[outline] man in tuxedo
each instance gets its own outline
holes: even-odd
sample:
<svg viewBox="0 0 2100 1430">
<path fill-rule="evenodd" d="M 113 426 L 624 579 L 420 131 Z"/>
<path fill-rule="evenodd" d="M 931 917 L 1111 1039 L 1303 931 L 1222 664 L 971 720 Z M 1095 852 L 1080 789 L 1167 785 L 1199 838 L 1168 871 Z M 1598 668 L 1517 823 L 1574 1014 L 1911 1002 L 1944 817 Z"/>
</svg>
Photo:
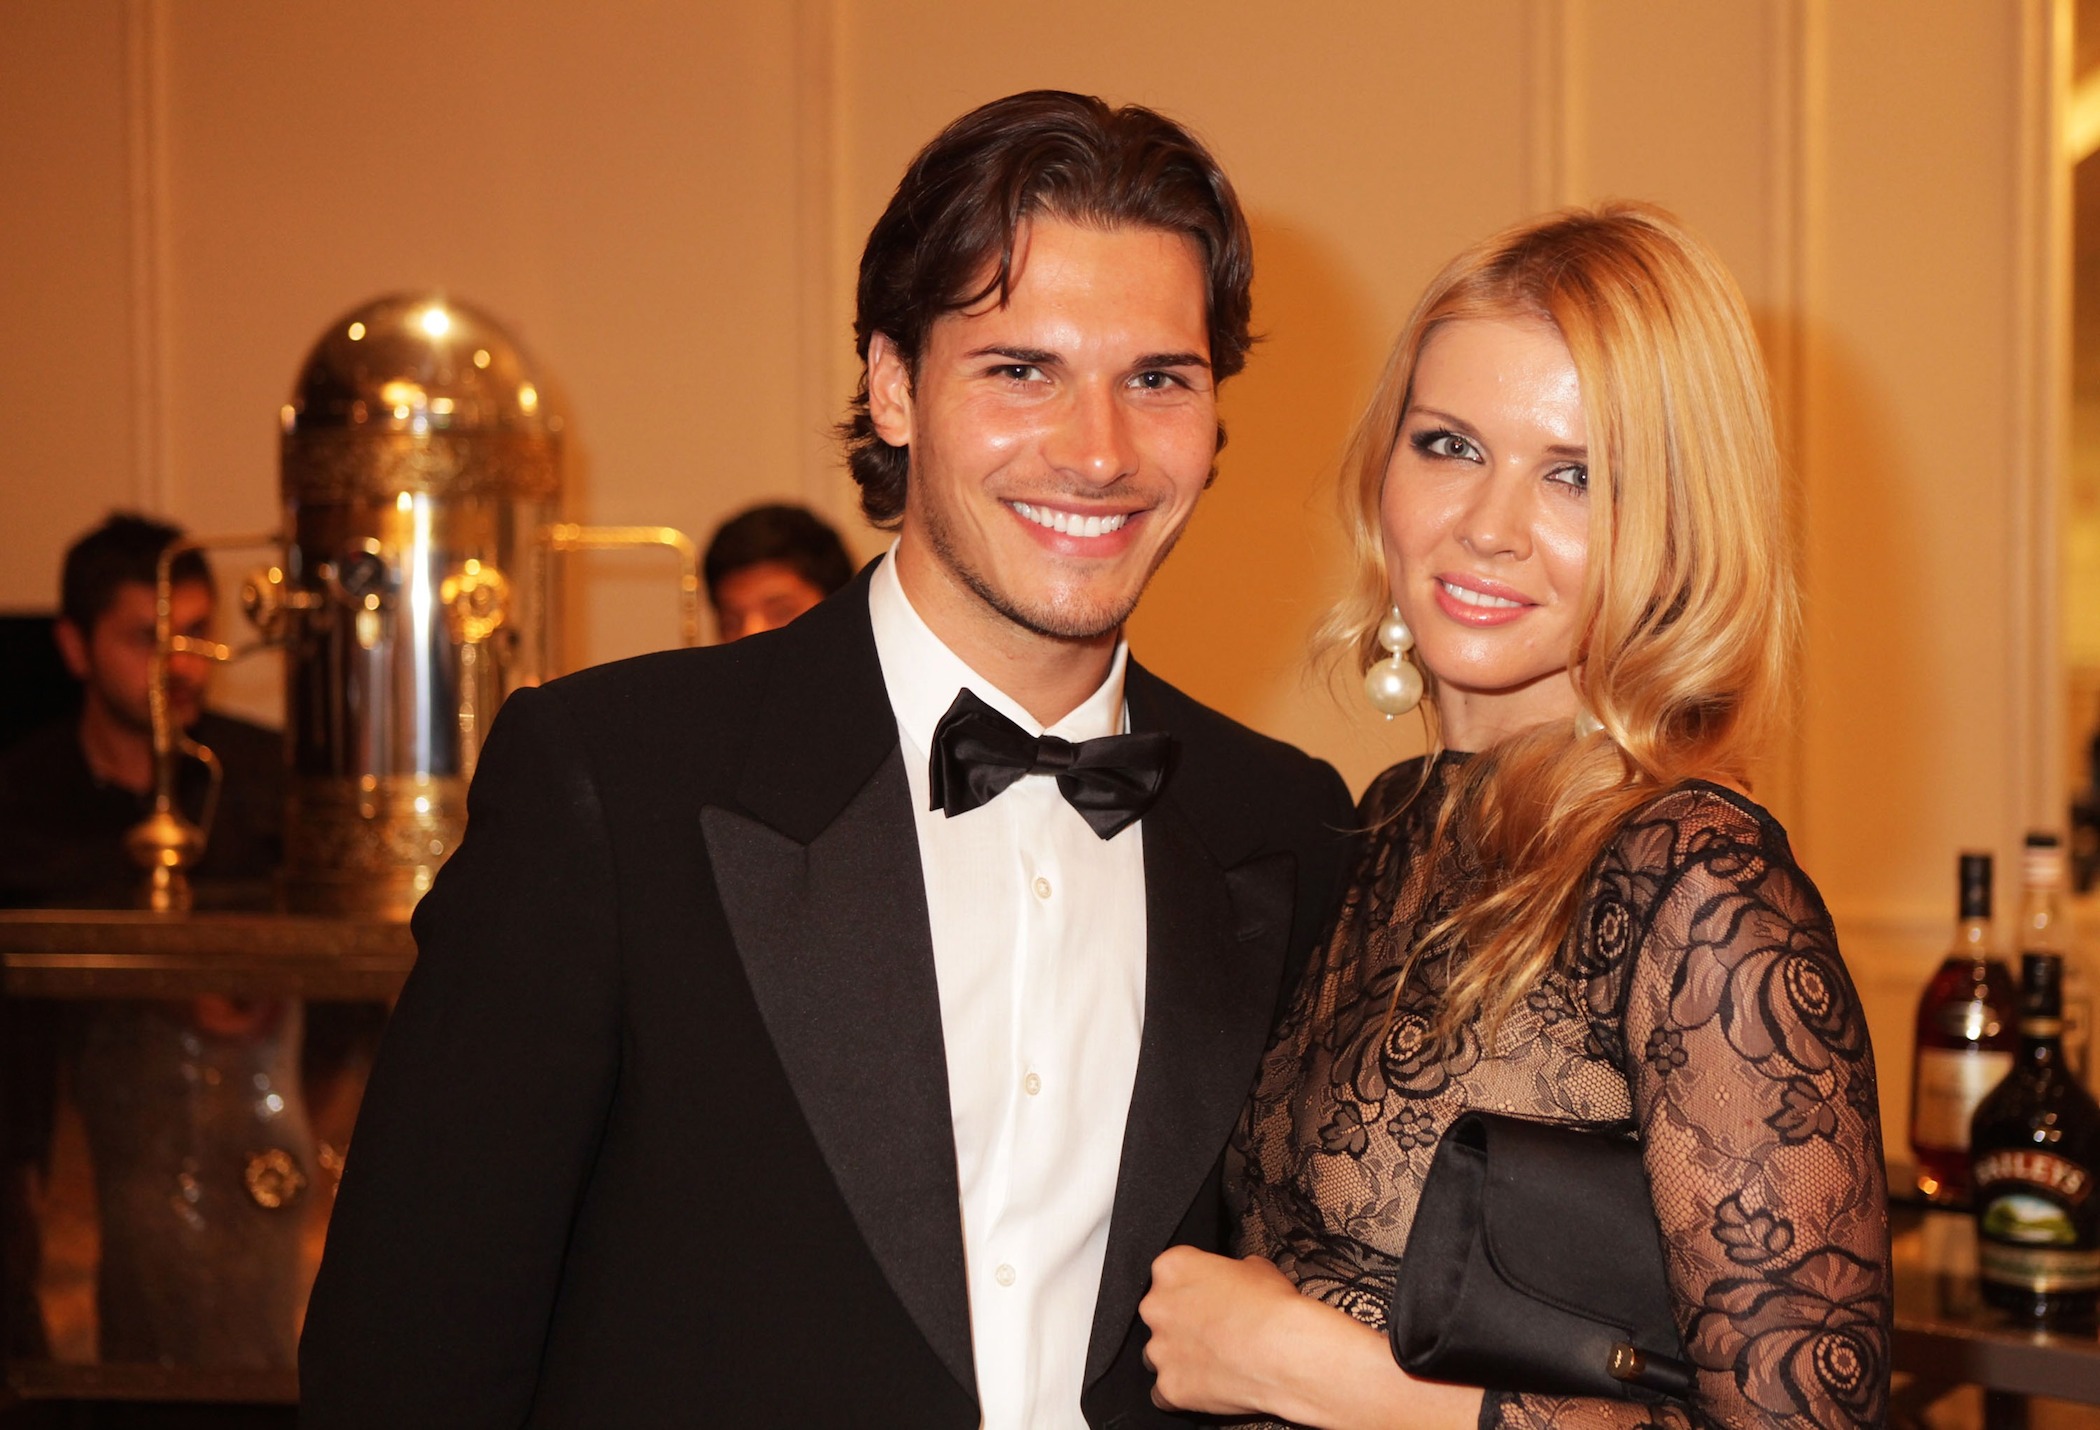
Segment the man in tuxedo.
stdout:
<svg viewBox="0 0 2100 1430">
<path fill-rule="evenodd" d="M 513 696 L 481 757 L 467 838 L 415 915 L 420 952 L 373 1075 L 307 1322 L 301 1373 L 311 1425 L 1101 1427 L 1175 1423 L 1151 1405 L 1136 1311 L 1151 1259 L 1170 1243 L 1220 1244 L 1219 1164 L 1280 998 L 1328 914 L 1349 805 L 1331 769 L 1206 710 L 1127 659 L 1121 627 L 1209 481 L 1219 438 L 1215 390 L 1248 349 L 1249 238 L 1228 181 L 1194 138 L 1154 112 L 1038 91 L 995 102 L 959 119 L 918 155 L 867 242 L 856 329 L 866 372 L 844 432 L 867 514 L 898 539 L 853 585 L 783 629 L 726 646 L 625 661 Z"/>
</svg>

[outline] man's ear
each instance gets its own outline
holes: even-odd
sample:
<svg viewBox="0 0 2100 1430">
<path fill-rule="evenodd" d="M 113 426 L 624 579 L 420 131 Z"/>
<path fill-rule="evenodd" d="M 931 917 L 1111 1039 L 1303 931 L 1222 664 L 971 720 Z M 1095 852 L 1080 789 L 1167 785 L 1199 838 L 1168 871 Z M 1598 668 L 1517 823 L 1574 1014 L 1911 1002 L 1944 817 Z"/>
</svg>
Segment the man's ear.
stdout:
<svg viewBox="0 0 2100 1430">
<path fill-rule="evenodd" d="M 61 617 L 53 625 L 54 639 L 62 659 L 70 674 L 77 680 L 87 681 L 90 671 L 87 637 L 72 620 Z"/>
<path fill-rule="evenodd" d="M 912 441 L 913 411 L 913 394 L 909 367 L 891 339 L 879 332 L 871 336 L 867 361 L 868 403 L 871 422 L 878 436 L 891 447 L 909 447 Z"/>
</svg>

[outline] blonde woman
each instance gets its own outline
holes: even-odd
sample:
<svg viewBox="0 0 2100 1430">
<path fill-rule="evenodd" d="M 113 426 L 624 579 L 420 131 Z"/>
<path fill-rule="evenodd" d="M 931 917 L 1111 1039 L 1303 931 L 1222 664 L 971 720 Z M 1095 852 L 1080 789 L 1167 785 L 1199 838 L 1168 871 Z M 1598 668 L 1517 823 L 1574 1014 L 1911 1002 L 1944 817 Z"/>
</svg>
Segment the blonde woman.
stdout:
<svg viewBox="0 0 2100 1430">
<path fill-rule="evenodd" d="M 1875 1425 L 1886 1410 L 1890 1300 L 1885 1193 L 1872 1050 L 1826 911 L 1777 824 L 1747 793 L 1752 758 L 1785 704 L 1797 621 L 1765 379 L 1739 291 L 1707 247 L 1657 208 L 1615 205 L 1533 221 L 1463 253 L 1431 284 L 1398 341 L 1350 456 L 1362 586 L 1341 619 L 1383 708 L 1398 710 L 1426 685 L 1434 754 L 1387 771 L 1365 795 L 1361 853 L 1336 932 L 1286 1012 L 1231 1150 L 1228 1183 L 1243 1261 L 1177 1248 L 1160 1258 L 1144 1309 L 1162 1404 L 1320 1426 Z M 1467 1108 L 1634 1131 L 1640 1139 L 1695 1390 L 1684 1407 L 1525 1395 L 1410 1380 L 1393 1361 L 1382 1328 L 1424 1177 L 1442 1131 Z"/>
</svg>

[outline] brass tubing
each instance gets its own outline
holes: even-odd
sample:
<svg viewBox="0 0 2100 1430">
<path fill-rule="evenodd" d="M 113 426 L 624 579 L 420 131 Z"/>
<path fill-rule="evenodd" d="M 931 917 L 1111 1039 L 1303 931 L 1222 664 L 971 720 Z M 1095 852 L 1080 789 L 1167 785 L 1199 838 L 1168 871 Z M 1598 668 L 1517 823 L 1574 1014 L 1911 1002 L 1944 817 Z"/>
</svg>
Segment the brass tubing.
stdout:
<svg viewBox="0 0 2100 1430">
<path fill-rule="evenodd" d="M 698 549 L 693 539 L 680 530 L 666 526 L 590 526 L 563 522 L 543 527 L 543 535 L 551 550 L 558 552 L 664 547 L 676 552 L 679 560 L 681 639 L 686 648 L 700 644 L 699 594 L 700 589 Z"/>
<path fill-rule="evenodd" d="M 214 547 L 259 547 L 279 545 L 281 538 L 275 533 L 180 539 L 163 548 L 155 567 L 155 645 L 149 665 L 148 709 L 154 760 L 153 812 L 127 835 L 126 845 L 149 875 L 145 904 L 156 913 L 186 910 L 192 904 L 186 869 L 203 855 L 222 780 L 221 766 L 213 752 L 174 729 L 169 706 L 169 660 L 175 652 L 197 654 L 221 661 L 231 658 L 231 649 L 217 642 L 175 635 L 172 628 L 172 566 L 181 555 Z M 181 814 L 175 799 L 176 758 L 184 753 L 203 762 L 212 777 L 202 824 L 194 824 Z"/>
</svg>

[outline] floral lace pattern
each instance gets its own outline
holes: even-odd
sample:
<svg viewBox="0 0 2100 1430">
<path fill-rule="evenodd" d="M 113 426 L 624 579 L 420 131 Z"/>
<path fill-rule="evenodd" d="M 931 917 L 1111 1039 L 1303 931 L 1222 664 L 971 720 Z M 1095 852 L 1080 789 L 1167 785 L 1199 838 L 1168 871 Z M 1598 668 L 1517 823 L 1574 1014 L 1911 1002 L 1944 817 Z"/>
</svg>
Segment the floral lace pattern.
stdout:
<svg viewBox="0 0 2100 1430">
<path fill-rule="evenodd" d="M 1488 1392 L 1481 1423 L 1511 1428 L 1772 1425 L 1830 1430 L 1881 1421 L 1888 1391 L 1891 1301 L 1886 1204 L 1874 1067 L 1864 1019 L 1821 899 L 1793 859 L 1783 831 L 1756 805 L 1720 787 L 1695 783 L 1661 795 L 1622 828 L 1595 864 L 1567 944 L 1490 1040 L 1476 1023 L 1444 1041 L 1431 1036 L 1436 1009 L 1464 950 L 1426 946 L 1395 1000 L 1394 987 L 1409 952 L 1479 879 L 1458 852 L 1428 848 L 1453 756 L 1444 756 L 1413 803 L 1420 761 L 1387 771 L 1364 798 L 1365 839 L 1335 934 L 1287 1008 L 1229 1152 L 1228 1185 L 1241 1253 L 1269 1256 L 1308 1293 L 1380 1328 L 1425 1175 L 1443 1129 L 1470 1107 L 1557 1122 L 1634 1127 L 1642 1140 L 1677 1316 L 1698 1381 L 1689 1407 Z"/>
</svg>

